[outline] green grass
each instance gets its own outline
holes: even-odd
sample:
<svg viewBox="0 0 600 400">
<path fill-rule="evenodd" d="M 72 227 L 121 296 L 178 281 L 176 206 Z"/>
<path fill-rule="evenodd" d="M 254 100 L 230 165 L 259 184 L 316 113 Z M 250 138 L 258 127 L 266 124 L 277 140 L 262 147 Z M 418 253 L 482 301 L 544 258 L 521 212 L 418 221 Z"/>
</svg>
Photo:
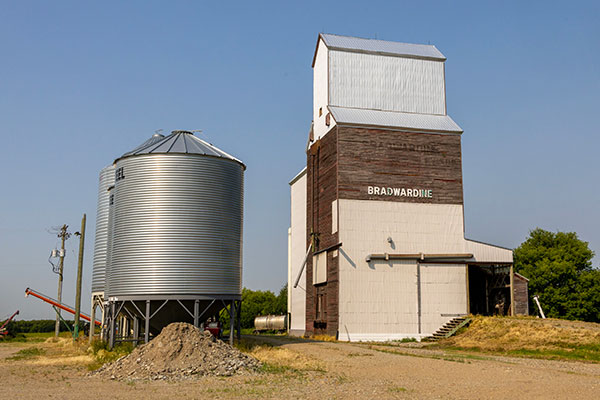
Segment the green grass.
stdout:
<svg viewBox="0 0 600 400">
<path fill-rule="evenodd" d="M 132 343 L 119 343 L 111 350 L 109 350 L 107 342 L 98 340 L 94 340 L 91 345 L 92 353 L 94 356 L 95 361 L 88 365 L 88 370 L 93 371 L 101 367 L 106 363 L 114 361 L 124 356 L 129 354 L 133 351 L 134 347 Z"/>
<path fill-rule="evenodd" d="M 492 358 L 488 357 L 471 354 L 436 354 L 418 353 L 379 348 L 369 345 L 368 349 L 384 353 L 397 355 L 402 356 L 406 356 L 419 358 L 423 358 L 434 359 L 452 362 L 465 363 L 470 363 L 470 360 L 492 360 Z"/>
<path fill-rule="evenodd" d="M 493 355 L 510 356 L 518 357 L 557 360 L 583 361 L 595 363 L 600 363 L 600 350 L 597 345 L 582 345 L 577 347 L 573 346 L 566 346 L 562 349 L 555 348 L 553 349 L 516 349 L 506 350 L 502 349 L 492 350 L 484 350 L 475 347 L 465 348 L 456 346 L 446 347 L 445 349 L 450 350 L 468 352 L 472 353 L 475 352 Z"/>
<path fill-rule="evenodd" d="M 36 332 L 32 333 L 18 333 L 13 337 L 7 337 L 3 339 L 0 339 L 0 343 L 22 342 L 31 343 L 38 343 L 46 341 L 49 338 L 54 337 L 54 332 Z M 70 338 L 71 334 L 68 332 L 61 332 L 59 337 L 66 338 Z"/>
<path fill-rule="evenodd" d="M 264 362 L 262 362 L 262 365 L 259 371 L 264 373 L 275 374 L 284 374 L 289 372 L 292 373 L 296 374 L 300 373 L 300 371 L 296 369 L 289 366 L 273 364 Z"/>
<path fill-rule="evenodd" d="M 367 357 L 369 356 L 373 356 L 373 354 L 367 353 L 348 353 L 347 356 L 350 357 L 359 357 L 363 356 Z"/>
<path fill-rule="evenodd" d="M 529 317 L 490 317 L 474 316 L 469 328 L 463 328 L 452 337 L 433 344 L 427 347 L 444 351 L 455 351 L 503 356 L 516 357 L 600 363 L 600 326 L 597 324 L 574 321 L 543 319 L 537 319 Z"/>
<path fill-rule="evenodd" d="M 10 357 L 7 358 L 7 360 L 17 361 L 18 360 L 28 359 L 35 358 L 39 356 L 43 355 L 47 352 L 43 349 L 42 349 L 35 347 L 31 347 L 29 348 L 23 349 L 19 351 L 14 355 Z"/>
<path fill-rule="evenodd" d="M 408 343 L 417 342 L 417 339 L 415 338 L 404 338 L 399 341 L 401 343 Z"/>
</svg>

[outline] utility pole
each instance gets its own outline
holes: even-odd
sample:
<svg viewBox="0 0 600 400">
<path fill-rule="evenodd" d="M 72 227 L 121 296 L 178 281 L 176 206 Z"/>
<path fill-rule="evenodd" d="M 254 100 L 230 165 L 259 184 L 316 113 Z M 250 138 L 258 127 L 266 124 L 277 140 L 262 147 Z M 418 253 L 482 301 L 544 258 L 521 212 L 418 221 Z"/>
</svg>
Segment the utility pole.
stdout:
<svg viewBox="0 0 600 400">
<path fill-rule="evenodd" d="M 61 228 L 59 234 L 58 232 L 58 237 L 61 238 L 61 248 L 59 256 L 59 271 L 58 294 L 58 302 L 61 303 L 62 301 L 62 292 L 63 274 L 65 251 L 65 242 L 69 237 L 70 235 L 67 231 L 68 225 L 64 224 Z M 55 326 L 55 337 L 59 337 L 60 325 L 60 311 L 61 310 L 57 309 L 56 321 Z"/>
<path fill-rule="evenodd" d="M 79 249 L 76 292 L 74 325 L 73 340 L 78 339 L 79 329 L 81 298 L 82 274 L 84 251 L 85 234 L 86 222 L 86 214 L 84 213 L 82 218 L 81 227 L 81 231 L 74 233 L 80 237 Z M 90 329 L 94 329 L 95 325 L 94 321 L 90 321 Z"/>
</svg>

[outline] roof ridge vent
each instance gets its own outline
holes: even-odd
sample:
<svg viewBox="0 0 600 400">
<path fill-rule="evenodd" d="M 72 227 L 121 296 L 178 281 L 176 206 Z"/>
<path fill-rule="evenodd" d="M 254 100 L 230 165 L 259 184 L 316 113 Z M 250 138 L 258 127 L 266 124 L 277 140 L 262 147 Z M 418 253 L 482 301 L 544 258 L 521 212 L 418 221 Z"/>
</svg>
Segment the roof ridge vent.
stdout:
<svg viewBox="0 0 600 400">
<path fill-rule="evenodd" d="M 175 134 L 187 134 L 194 135 L 194 133 L 200 133 L 203 131 L 199 129 L 196 130 L 174 130 L 170 133 Z"/>
<path fill-rule="evenodd" d="M 161 131 L 162 133 L 163 129 L 157 129 L 159 130 L 155 130 L 155 133 L 151 136 L 154 138 L 162 138 L 165 136 L 160 133 Z"/>
</svg>

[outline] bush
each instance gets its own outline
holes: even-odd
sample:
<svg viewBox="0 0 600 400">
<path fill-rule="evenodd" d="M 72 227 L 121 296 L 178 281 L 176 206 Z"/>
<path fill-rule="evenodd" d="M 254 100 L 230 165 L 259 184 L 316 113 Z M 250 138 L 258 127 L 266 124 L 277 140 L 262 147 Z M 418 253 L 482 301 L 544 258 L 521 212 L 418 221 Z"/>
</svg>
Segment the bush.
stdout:
<svg viewBox="0 0 600 400">
<path fill-rule="evenodd" d="M 514 261 L 515 271 L 523 275 L 529 279 L 529 292 L 531 296 L 537 294 L 544 311 L 547 317 L 573 319 L 595 322 L 600 322 L 600 271 L 592 267 L 592 261 L 594 254 L 589 248 L 588 243 L 579 239 L 576 233 L 570 232 L 560 232 L 554 233 L 538 228 L 530 232 L 530 237 L 514 251 Z M 537 309 L 530 300 L 530 310 Z"/>
</svg>

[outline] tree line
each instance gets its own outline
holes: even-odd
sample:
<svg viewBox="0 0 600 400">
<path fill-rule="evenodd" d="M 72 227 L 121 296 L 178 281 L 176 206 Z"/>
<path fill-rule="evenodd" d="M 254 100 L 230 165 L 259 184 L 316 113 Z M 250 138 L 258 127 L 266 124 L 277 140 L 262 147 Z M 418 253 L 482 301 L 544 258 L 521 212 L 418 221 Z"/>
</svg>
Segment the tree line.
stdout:
<svg viewBox="0 0 600 400">
<path fill-rule="evenodd" d="M 55 332 L 55 320 L 14 320 L 9 323 L 9 332 L 14 333 L 30 333 L 51 332 Z M 60 329 L 61 332 L 69 330 L 61 320 Z M 72 330 L 74 325 L 74 321 L 69 320 L 64 321 L 68 324 L 70 329 Z"/>
<path fill-rule="evenodd" d="M 527 240 L 514 250 L 514 270 L 529 279 L 530 313 L 538 313 L 532 301 L 534 295 L 538 295 L 544 312 L 547 317 L 594 322 L 600 322 L 600 270 L 592 267 L 592 260 L 595 253 L 589 248 L 589 244 L 579 239 L 575 232 L 551 232 L 537 228 L 531 231 Z"/>
</svg>

